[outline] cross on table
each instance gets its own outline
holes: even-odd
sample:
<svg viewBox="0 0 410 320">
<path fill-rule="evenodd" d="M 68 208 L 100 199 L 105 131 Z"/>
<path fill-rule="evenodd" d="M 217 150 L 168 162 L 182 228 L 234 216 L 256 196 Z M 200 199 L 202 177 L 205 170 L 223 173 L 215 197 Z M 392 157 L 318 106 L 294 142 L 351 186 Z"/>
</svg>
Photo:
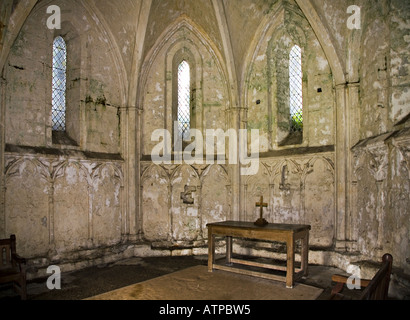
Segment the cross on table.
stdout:
<svg viewBox="0 0 410 320">
<path fill-rule="evenodd" d="M 260 209 L 260 217 L 262 220 L 263 214 L 263 207 L 267 207 L 268 205 L 268 204 L 263 202 L 263 196 L 261 196 L 260 200 L 261 201 L 256 203 L 257 208 L 259 205 Z"/>
<path fill-rule="evenodd" d="M 260 217 L 254 224 L 259 226 L 263 226 L 269 223 L 263 218 L 263 207 L 267 207 L 268 205 L 268 204 L 263 202 L 263 196 L 261 196 L 260 200 L 261 201 L 256 203 L 256 207 L 260 206 Z"/>
</svg>

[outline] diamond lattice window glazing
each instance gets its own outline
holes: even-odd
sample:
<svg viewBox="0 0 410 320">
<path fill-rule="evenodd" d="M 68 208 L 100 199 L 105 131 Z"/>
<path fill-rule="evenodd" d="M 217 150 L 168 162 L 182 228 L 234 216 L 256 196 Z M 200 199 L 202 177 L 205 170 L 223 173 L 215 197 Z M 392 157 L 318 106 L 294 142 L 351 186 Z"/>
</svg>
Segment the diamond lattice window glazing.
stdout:
<svg viewBox="0 0 410 320">
<path fill-rule="evenodd" d="M 190 69 L 189 65 L 186 61 L 182 61 L 178 67 L 178 127 L 179 137 L 183 139 L 188 139 L 190 134 Z"/>
<path fill-rule="evenodd" d="M 302 67 L 301 50 L 299 46 L 295 45 L 290 51 L 289 60 L 289 68 L 290 102 L 291 131 L 303 131 L 303 107 L 302 84 Z"/>
<path fill-rule="evenodd" d="M 66 44 L 63 38 L 60 36 L 55 38 L 53 45 L 53 53 L 52 76 L 52 129 L 55 131 L 65 131 L 65 127 L 66 121 L 65 117 L 66 115 L 66 78 L 67 56 Z"/>
</svg>

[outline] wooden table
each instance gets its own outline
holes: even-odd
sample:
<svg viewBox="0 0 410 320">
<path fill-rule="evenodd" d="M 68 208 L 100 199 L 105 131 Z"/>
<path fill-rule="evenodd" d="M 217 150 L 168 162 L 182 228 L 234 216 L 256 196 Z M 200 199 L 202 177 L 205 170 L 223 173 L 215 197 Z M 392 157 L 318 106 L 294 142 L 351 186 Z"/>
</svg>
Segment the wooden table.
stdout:
<svg viewBox="0 0 410 320">
<path fill-rule="evenodd" d="M 224 222 L 212 223 L 207 224 L 208 230 L 208 271 L 211 272 L 215 269 L 223 270 L 265 278 L 269 279 L 285 281 L 287 288 L 292 288 L 297 280 L 304 276 L 307 276 L 309 244 L 308 246 L 310 225 L 286 224 L 269 224 L 262 227 L 256 226 L 253 222 L 225 221 Z M 232 238 L 234 237 L 262 240 L 286 242 L 287 251 L 287 263 L 286 267 L 277 266 L 272 264 L 268 264 L 232 258 Z M 215 236 L 226 236 L 226 264 L 215 264 Z M 279 270 L 286 271 L 286 277 L 262 272 L 232 267 L 233 263 Z M 301 268 L 295 270 L 295 241 L 301 238 Z"/>
</svg>

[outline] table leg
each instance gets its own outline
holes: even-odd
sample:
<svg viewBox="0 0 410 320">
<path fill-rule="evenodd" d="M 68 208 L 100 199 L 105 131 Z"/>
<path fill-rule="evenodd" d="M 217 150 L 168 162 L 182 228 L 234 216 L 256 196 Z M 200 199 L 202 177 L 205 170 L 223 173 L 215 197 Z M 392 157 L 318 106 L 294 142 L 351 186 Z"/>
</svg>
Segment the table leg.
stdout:
<svg viewBox="0 0 410 320">
<path fill-rule="evenodd" d="M 301 265 L 302 273 L 303 271 L 303 276 L 308 276 L 308 262 L 309 242 L 309 231 L 306 231 L 302 239 Z"/>
<path fill-rule="evenodd" d="M 230 236 L 226 236 L 226 264 L 229 266 L 233 265 L 232 264 L 231 260 L 232 258 L 232 237 Z"/>
<path fill-rule="evenodd" d="M 213 265 L 215 261 L 215 254 L 214 256 L 215 248 L 215 237 L 212 233 L 212 229 L 210 226 L 208 229 L 208 272 L 212 272 L 213 270 Z"/>
<path fill-rule="evenodd" d="M 288 237 L 287 244 L 287 259 L 286 280 L 286 287 L 289 288 L 293 288 L 294 282 L 294 270 L 295 250 L 295 242 L 293 234 L 292 234 Z"/>
</svg>

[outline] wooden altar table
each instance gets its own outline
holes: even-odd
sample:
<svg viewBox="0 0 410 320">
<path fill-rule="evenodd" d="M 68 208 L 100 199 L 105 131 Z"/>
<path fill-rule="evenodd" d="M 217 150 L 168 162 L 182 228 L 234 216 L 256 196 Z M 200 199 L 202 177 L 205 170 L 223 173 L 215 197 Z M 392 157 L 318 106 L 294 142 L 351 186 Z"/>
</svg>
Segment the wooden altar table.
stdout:
<svg viewBox="0 0 410 320">
<path fill-rule="evenodd" d="M 211 272 L 215 269 L 228 271 L 275 280 L 285 281 L 287 289 L 294 287 L 294 282 L 307 275 L 308 264 L 309 236 L 310 225 L 290 224 L 268 224 L 264 226 L 257 226 L 252 222 L 230 221 L 211 223 L 207 224 L 208 230 L 208 271 Z M 234 258 L 232 256 L 232 238 L 234 237 L 261 240 L 286 242 L 287 252 L 287 263 L 286 267 Z M 219 264 L 215 263 L 215 236 L 222 236 L 226 237 L 226 264 Z M 286 277 L 269 273 L 236 268 L 231 266 L 234 263 L 271 269 L 286 271 Z M 301 239 L 301 269 L 295 269 L 295 241 Z"/>
</svg>

